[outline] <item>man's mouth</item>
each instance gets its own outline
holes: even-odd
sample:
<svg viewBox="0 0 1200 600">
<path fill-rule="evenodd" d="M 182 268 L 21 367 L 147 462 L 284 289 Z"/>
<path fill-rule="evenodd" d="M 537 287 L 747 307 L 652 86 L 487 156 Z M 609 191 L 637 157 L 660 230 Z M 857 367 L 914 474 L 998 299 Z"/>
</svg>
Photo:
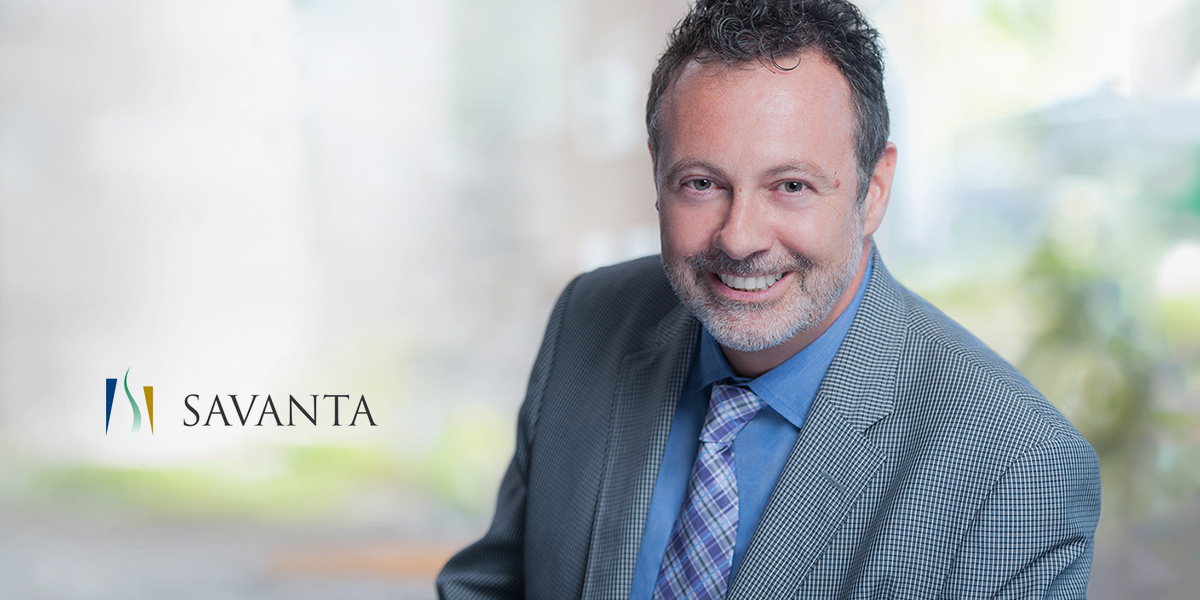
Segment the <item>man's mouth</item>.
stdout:
<svg viewBox="0 0 1200 600">
<path fill-rule="evenodd" d="M 734 276 L 721 273 L 717 273 L 718 278 L 727 286 L 733 289 L 741 291 L 754 292 L 766 290 L 783 277 L 787 273 L 781 273 L 747 277 Z"/>
</svg>

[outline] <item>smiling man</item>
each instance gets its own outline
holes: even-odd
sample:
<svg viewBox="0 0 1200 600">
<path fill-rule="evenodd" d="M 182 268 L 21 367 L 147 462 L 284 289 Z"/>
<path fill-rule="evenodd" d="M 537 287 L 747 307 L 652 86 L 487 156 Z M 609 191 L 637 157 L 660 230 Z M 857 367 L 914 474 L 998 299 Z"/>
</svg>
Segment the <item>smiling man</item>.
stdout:
<svg viewBox="0 0 1200 600">
<path fill-rule="evenodd" d="M 438 579 L 443 598 L 1084 598 L 1100 501 L 1098 465 L 1090 445 L 1020 374 L 954 322 L 892 279 L 872 241 L 888 205 L 898 150 L 889 142 L 881 56 L 876 33 L 852 4 L 837 0 L 701 0 L 676 28 L 652 78 L 647 117 L 662 236 L 662 255 L 581 275 L 567 287 L 552 314 L 519 418 L 516 453 L 503 481 L 492 526 L 482 539 L 453 557 Z"/>
</svg>

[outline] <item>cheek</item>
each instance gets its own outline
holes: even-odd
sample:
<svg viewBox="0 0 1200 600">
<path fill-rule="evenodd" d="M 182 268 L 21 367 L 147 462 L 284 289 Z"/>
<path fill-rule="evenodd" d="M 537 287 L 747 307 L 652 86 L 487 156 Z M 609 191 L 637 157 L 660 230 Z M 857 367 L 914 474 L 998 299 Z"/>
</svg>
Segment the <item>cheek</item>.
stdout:
<svg viewBox="0 0 1200 600">
<path fill-rule="evenodd" d="M 704 211 L 691 209 L 684 210 L 665 202 L 659 212 L 659 219 L 662 243 L 664 253 L 677 255 L 690 256 L 707 250 L 714 235 L 715 227 Z"/>
<path fill-rule="evenodd" d="M 839 218 L 809 218 L 793 220 L 777 229 L 780 241 L 784 246 L 818 262 L 824 262 L 842 253 L 847 244 L 847 236 L 853 235 L 852 224 Z"/>
</svg>

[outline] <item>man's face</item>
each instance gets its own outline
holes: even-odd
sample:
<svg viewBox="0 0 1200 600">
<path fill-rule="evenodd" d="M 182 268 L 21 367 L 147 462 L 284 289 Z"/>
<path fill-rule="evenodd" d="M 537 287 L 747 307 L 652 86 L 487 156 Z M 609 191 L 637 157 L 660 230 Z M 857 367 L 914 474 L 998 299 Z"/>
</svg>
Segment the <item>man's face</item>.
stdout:
<svg viewBox="0 0 1200 600">
<path fill-rule="evenodd" d="M 755 63 L 737 68 L 689 63 L 664 98 L 660 139 L 656 153 L 656 177 L 664 264 L 675 291 L 722 346 L 749 353 L 777 346 L 801 334 L 828 326 L 827 318 L 835 305 L 844 305 L 854 293 L 847 286 L 864 267 L 864 238 L 877 228 L 887 198 L 874 180 L 861 209 L 857 202 L 857 163 L 854 148 L 855 121 L 849 86 L 839 70 L 819 53 L 804 52 L 795 70 L 779 71 Z"/>
</svg>

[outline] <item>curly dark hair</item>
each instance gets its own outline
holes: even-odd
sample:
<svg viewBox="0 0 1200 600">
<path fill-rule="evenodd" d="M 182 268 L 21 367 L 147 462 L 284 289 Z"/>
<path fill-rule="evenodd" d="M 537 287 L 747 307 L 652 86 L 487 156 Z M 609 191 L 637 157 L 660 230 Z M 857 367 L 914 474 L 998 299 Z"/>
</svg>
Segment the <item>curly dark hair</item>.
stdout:
<svg viewBox="0 0 1200 600">
<path fill-rule="evenodd" d="M 845 0 L 697 0 L 689 12 L 676 26 L 652 76 L 646 111 L 646 118 L 651 147 L 657 149 L 659 112 L 666 91 L 692 59 L 702 62 L 719 61 L 726 65 L 739 66 L 756 61 L 780 70 L 794 69 L 798 64 L 791 64 L 803 50 L 818 50 L 838 68 L 850 85 L 857 126 L 858 199 L 864 199 L 875 166 L 885 150 L 889 132 L 889 116 L 883 84 L 883 61 L 878 32 L 870 25 L 857 7 Z"/>
</svg>

